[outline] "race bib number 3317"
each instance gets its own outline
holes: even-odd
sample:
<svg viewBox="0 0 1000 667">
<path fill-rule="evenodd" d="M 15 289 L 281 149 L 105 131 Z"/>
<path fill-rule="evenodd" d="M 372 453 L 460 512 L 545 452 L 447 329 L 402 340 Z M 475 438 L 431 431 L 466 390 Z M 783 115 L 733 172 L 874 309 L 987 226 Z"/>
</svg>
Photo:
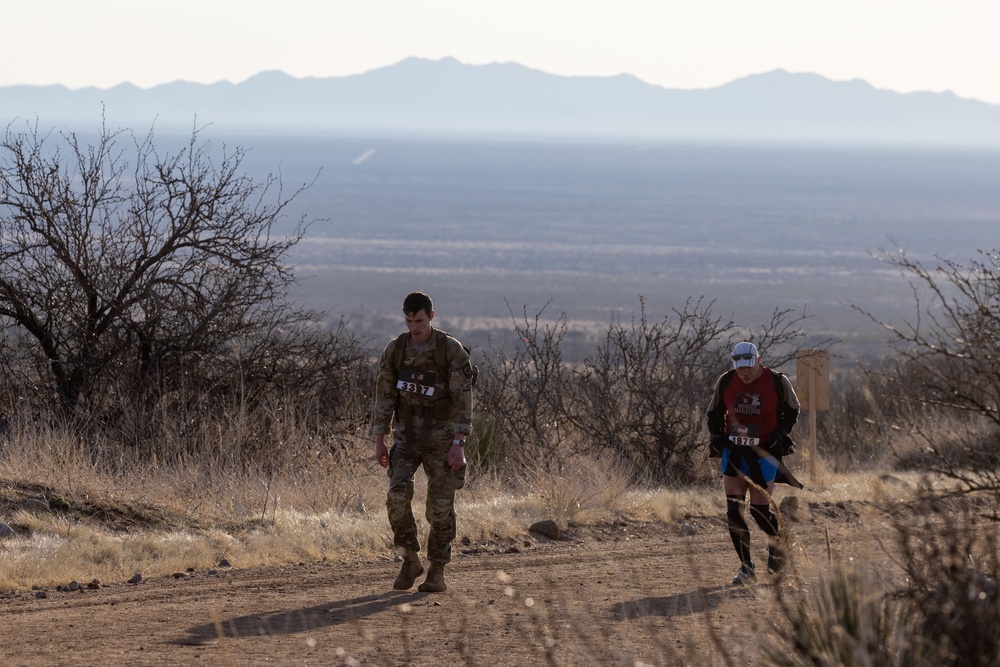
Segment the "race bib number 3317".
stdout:
<svg viewBox="0 0 1000 667">
<path fill-rule="evenodd" d="M 431 372 L 419 372 L 404 370 L 400 372 L 396 387 L 399 391 L 404 392 L 417 394 L 423 396 L 433 396 L 435 391 L 435 373 Z"/>
</svg>

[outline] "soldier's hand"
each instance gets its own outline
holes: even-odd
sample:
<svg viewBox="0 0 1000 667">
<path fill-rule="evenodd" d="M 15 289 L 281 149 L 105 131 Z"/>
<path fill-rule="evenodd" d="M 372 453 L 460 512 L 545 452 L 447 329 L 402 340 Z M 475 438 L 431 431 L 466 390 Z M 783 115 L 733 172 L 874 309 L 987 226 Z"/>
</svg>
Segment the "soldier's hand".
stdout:
<svg viewBox="0 0 1000 667">
<path fill-rule="evenodd" d="M 447 462 L 451 467 L 453 471 L 458 471 L 466 463 L 464 449 L 462 441 L 455 439 L 449 451 Z"/>
<path fill-rule="evenodd" d="M 377 441 L 375 447 L 375 458 L 383 468 L 387 468 L 389 464 L 389 458 L 388 449 L 383 441 Z"/>
</svg>

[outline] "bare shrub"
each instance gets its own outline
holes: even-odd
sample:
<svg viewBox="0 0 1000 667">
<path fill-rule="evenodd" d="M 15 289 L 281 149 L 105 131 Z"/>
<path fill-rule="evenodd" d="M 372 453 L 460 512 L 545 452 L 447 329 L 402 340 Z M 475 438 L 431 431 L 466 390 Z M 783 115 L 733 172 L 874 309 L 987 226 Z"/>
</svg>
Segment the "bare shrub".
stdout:
<svg viewBox="0 0 1000 667">
<path fill-rule="evenodd" d="M 990 502 L 986 511 L 994 520 L 984 522 L 979 515 L 983 509 L 974 502 L 960 502 L 946 499 L 932 501 L 917 521 L 898 524 L 899 545 L 909 585 L 905 591 L 905 598 L 920 621 L 915 649 L 922 656 L 923 664 L 989 666 L 1000 664 L 1000 584 L 1000 543 L 995 509 Z"/>
<path fill-rule="evenodd" d="M 997 523 L 980 515 L 994 513 L 988 502 L 932 496 L 925 490 L 925 498 L 895 519 L 898 562 L 904 576 L 895 581 L 877 570 L 857 564 L 850 566 L 832 564 L 813 588 L 776 587 L 781 616 L 774 626 L 774 639 L 767 646 L 768 664 L 788 666 L 823 665 L 912 665 L 916 667 L 947 665 L 1000 665 L 1000 586 L 1000 546 Z"/>
<path fill-rule="evenodd" d="M 677 470 L 688 470 L 693 453 L 704 445 L 698 437 L 703 429 L 704 396 L 717 376 L 720 354 L 719 339 L 733 324 L 711 315 L 711 304 L 688 301 L 682 309 L 675 309 L 658 322 L 647 320 L 644 301 L 641 297 L 639 317 L 628 325 L 612 324 L 603 344 L 575 370 L 565 407 L 567 420 L 574 424 L 578 432 L 586 435 L 592 449 L 611 451 L 619 458 L 659 479 L 670 477 L 685 479 Z M 693 387 L 706 389 L 692 392 Z"/>
<path fill-rule="evenodd" d="M 737 329 L 733 321 L 712 315 L 712 303 L 691 299 L 656 322 L 647 317 L 644 298 L 640 297 L 640 314 L 630 324 L 611 324 L 598 348 L 577 365 L 564 361 L 561 346 L 568 329 L 565 315 L 551 322 L 542 319 L 545 308 L 530 317 L 526 310 L 519 316 L 511 315 L 518 342 L 512 352 L 495 346 L 483 364 L 476 410 L 487 426 L 488 461 L 529 461 L 542 466 L 559 465 L 563 458 L 551 454 L 556 449 L 601 457 L 608 454 L 634 472 L 636 482 L 701 482 L 705 444 L 704 408 L 715 379 L 727 368 L 728 350 L 735 338 L 753 341 L 768 353 L 774 367 L 795 356 L 793 344 L 804 336 L 800 324 L 809 314 L 776 309 L 768 322 L 755 329 Z"/>
<path fill-rule="evenodd" d="M 885 586 L 870 569 L 834 567 L 822 575 L 815 585 L 790 596 L 777 586 L 781 619 L 774 624 L 774 638 L 764 647 L 768 664 L 785 667 L 828 667 L 878 665 L 913 665 L 914 652 L 909 645 L 909 634 L 913 626 L 903 606 L 884 592 Z"/>
<path fill-rule="evenodd" d="M 913 425 L 911 408 L 891 398 L 891 385 L 894 381 L 886 380 L 887 373 L 895 373 L 898 365 L 886 359 L 873 368 L 860 367 L 856 372 L 835 377 L 830 383 L 830 408 L 817 414 L 817 436 L 824 444 L 824 452 L 828 465 L 836 472 L 860 470 L 883 464 L 899 453 L 899 437 Z"/>
<path fill-rule="evenodd" d="M 937 257 L 935 266 L 929 268 L 897 248 L 891 252 L 882 250 L 880 259 L 897 268 L 910 282 L 914 294 L 916 317 L 898 326 L 882 322 L 869 313 L 862 311 L 893 334 L 897 344 L 897 363 L 878 372 L 886 401 L 906 404 L 914 429 L 925 429 L 925 440 L 933 455 L 927 459 L 932 471 L 962 482 L 961 492 L 986 492 L 995 496 L 1000 493 L 1000 457 L 995 455 L 1000 423 L 1000 260 L 996 251 L 980 253 L 979 258 L 965 264 Z M 978 443 L 963 437 L 959 446 L 945 446 L 931 426 L 941 414 L 961 415 L 975 427 L 971 431 Z"/>
<path fill-rule="evenodd" d="M 497 461 L 512 457 L 522 460 L 534 460 L 543 466 L 548 459 L 548 452 L 566 443 L 566 425 L 563 420 L 565 410 L 563 403 L 569 379 L 569 371 L 562 358 L 561 345 L 567 329 L 565 315 L 553 322 L 544 322 L 542 316 L 548 304 L 533 316 L 529 316 L 526 307 L 519 317 L 507 304 L 518 341 L 513 351 L 491 345 L 491 353 L 481 365 L 480 379 L 476 391 L 476 411 L 489 426 L 489 447 L 491 460 Z"/>
<path fill-rule="evenodd" d="M 270 447 L 275 433 L 268 410 L 285 394 L 323 403 L 342 420 L 358 420 L 354 377 L 366 355 L 359 340 L 341 327 L 326 327 L 320 314 L 297 309 L 286 298 L 294 278 L 284 259 L 305 232 L 302 218 L 285 233 L 277 232 L 290 204 L 309 184 L 286 193 L 279 176 L 255 182 L 241 172 L 245 149 L 216 151 L 194 131 L 187 145 L 172 153 L 158 150 L 152 132 L 141 139 L 124 130 L 101 128 L 90 146 L 70 132 L 54 138 L 30 127 L 21 133 L 8 129 L 0 148 L 0 321 L 7 335 L 0 351 L 0 366 L 8 379 L 6 399 L 11 409 L 40 420 L 70 419 L 84 441 L 117 440 L 134 456 L 172 457 L 207 451 L 199 440 L 212 423 L 237 427 L 245 454 L 252 458 Z M 173 428 L 180 451 L 162 452 L 163 428 Z"/>
</svg>

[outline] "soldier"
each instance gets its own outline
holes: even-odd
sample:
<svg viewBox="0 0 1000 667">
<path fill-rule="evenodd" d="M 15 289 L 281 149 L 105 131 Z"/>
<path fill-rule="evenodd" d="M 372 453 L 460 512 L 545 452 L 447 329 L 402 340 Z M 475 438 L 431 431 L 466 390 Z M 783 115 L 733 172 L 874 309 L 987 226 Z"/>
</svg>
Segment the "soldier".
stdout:
<svg viewBox="0 0 1000 667">
<path fill-rule="evenodd" d="M 711 435 L 710 456 L 721 458 L 729 532 L 741 565 L 733 580 L 733 584 L 746 585 L 756 582 L 756 573 L 750 550 L 750 533 L 744 514 L 747 491 L 750 496 L 750 514 L 768 537 L 768 571 L 775 574 L 783 567 L 786 554 L 776 515 L 769 509 L 775 481 L 802 488 L 801 483 L 782 465 L 782 457 L 794 452 L 794 443 L 788 435 L 797 420 L 799 409 L 798 399 L 787 377 L 762 365 L 757 347 L 751 342 L 739 342 L 732 351 L 733 368 L 718 379 L 706 413 L 708 428 Z"/>
<path fill-rule="evenodd" d="M 389 342 L 381 355 L 375 391 L 373 430 L 375 437 L 375 458 L 388 472 L 387 510 L 396 548 L 404 561 L 392 587 L 397 590 L 409 590 L 424 569 L 418 554 L 420 546 L 411 506 L 416 469 L 422 465 L 427 479 L 426 518 L 429 524 L 427 554 L 430 564 L 428 574 L 417 590 L 424 592 L 442 592 L 446 590 L 444 569 L 451 557 L 451 544 L 456 535 L 455 492 L 464 486 L 466 468 L 464 442 L 472 427 L 472 388 L 475 370 L 466 348 L 452 336 L 432 326 L 434 315 L 432 300 L 424 292 L 413 292 L 404 299 L 403 311 L 408 331 Z M 384 443 L 392 424 L 393 444 L 390 451 Z"/>
</svg>

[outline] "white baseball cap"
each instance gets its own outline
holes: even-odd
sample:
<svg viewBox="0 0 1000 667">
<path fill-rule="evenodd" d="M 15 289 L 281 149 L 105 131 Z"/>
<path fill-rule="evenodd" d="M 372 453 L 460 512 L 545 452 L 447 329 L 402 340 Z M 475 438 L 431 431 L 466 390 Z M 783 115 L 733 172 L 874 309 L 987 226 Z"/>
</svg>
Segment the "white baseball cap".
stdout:
<svg viewBox="0 0 1000 667">
<path fill-rule="evenodd" d="M 734 347 L 732 352 L 733 368 L 748 367 L 752 367 L 757 365 L 759 355 L 757 347 L 753 343 L 747 342 L 740 342 Z"/>
</svg>

